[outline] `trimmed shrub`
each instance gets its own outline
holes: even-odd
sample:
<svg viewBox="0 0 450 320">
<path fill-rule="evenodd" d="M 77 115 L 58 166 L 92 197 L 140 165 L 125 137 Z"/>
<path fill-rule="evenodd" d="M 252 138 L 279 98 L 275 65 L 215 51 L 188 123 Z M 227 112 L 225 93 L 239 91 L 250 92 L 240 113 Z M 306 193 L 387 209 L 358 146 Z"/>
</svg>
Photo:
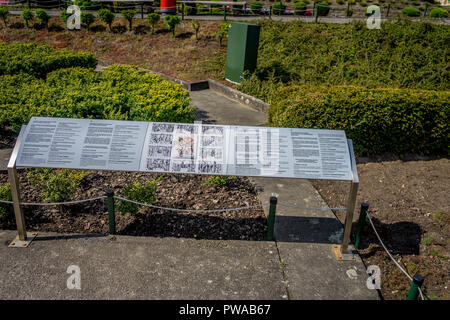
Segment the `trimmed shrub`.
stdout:
<svg viewBox="0 0 450 320">
<path fill-rule="evenodd" d="M 409 7 L 402 9 L 402 14 L 411 17 L 416 17 L 420 16 L 420 10 L 416 8 Z"/>
<path fill-rule="evenodd" d="M 55 50 L 47 45 L 42 45 L 19 43 L 0 43 L 0 75 L 11 74 L 26 73 L 39 78 L 43 78 L 50 72 L 61 68 L 76 67 L 95 68 L 97 64 L 97 60 L 92 54 L 83 52 L 76 52 L 65 50 Z"/>
<path fill-rule="evenodd" d="M 78 68 L 61 69 L 48 74 L 46 80 L 36 79 L 31 76 L 22 74 L 0 76 L 0 125 L 11 125 L 17 132 L 21 125 L 27 123 L 32 116 L 37 116 L 123 120 L 130 120 L 180 122 L 192 122 L 195 118 L 195 108 L 188 105 L 190 101 L 188 92 L 179 85 L 167 81 L 158 75 L 148 73 L 133 66 L 113 65 L 101 73 L 97 73 L 90 69 Z"/>
<path fill-rule="evenodd" d="M 441 8 L 432 8 L 430 12 L 430 17 L 433 18 L 445 18 L 449 17 L 449 11 Z"/>
<path fill-rule="evenodd" d="M 82 12 L 81 15 L 81 23 L 85 24 L 87 28 L 88 32 L 90 30 L 90 26 L 95 22 L 95 17 L 92 13 L 86 12 Z"/>
<path fill-rule="evenodd" d="M 164 20 L 169 29 L 169 31 L 172 31 L 172 37 L 175 37 L 175 29 L 177 25 L 181 23 L 181 21 L 179 17 L 177 16 L 176 16 L 169 15 L 165 16 Z"/>
<path fill-rule="evenodd" d="M 411 153 L 436 154 L 444 154 L 448 153 L 450 129 L 449 123 L 450 107 L 450 91 L 435 91 L 400 89 L 369 89 L 360 87 L 342 86 L 333 87 L 297 86 L 292 86 L 282 89 L 276 101 L 269 108 L 269 122 L 271 126 L 332 129 L 338 129 L 345 130 L 348 138 L 353 139 L 356 153 L 361 156 L 366 155 L 376 155 L 386 153 L 398 154 Z"/>
<path fill-rule="evenodd" d="M 258 15 L 261 14 L 261 13 L 263 6 L 261 2 L 259 1 L 253 1 L 255 2 L 251 2 L 250 5 L 251 12 Z"/>
<path fill-rule="evenodd" d="M 160 21 L 160 15 L 158 13 L 154 12 L 147 15 L 147 19 L 151 26 L 151 31 L 153 35 L 154 33 L 155 28 L 156 24 Z"/>
<path fill-rule="evenodd" d="M 36 18 L 40 20 L 41 24 L 45 25 L 45 26 L 48 30 L 48 25 L 50 18 L 50 17 L 44 9 L 37 9 L 35 13 L 36 14 Z"/>
<path fill-rule="evenodd" d="M 125 186 L 122 191 L 125 198 L 135 201 L 148 204 L 152 204 L 157 198 L 157 180 L 150 180 L 146 181 L 144 185 L 140 184 L 139 182 Z M 123 215 L 128 214 L 126 213 L 134 214 L 138 213 L 139 209 L 139 205 L 125 201 L 119 199 L 117 207 L 118 211 Z"/>
<path fill-rule="evenodd" d="M 121 11 L 121 13 L 125 19 L 129 22 L 129 31 L 132 31 L 132 22 L 134 17 L 136 13 L 136 10 L 131 9 L 129 10 L 125 10 Z"/>
<path fill-rule="evenodd" d="M 34 12 L 28 9 L 24 9 L 21 15 L 25 22 L 27 29 L 29 26 L 29 21 L 31 21 L 34 17 Z"/>
<path fill-rule="evenodd" d="M 9 15 L 9 11 L 8 9 L 4 7 L 0 7 L 0 17 L 2 20 L 6 28 L 7 26 L 8 28 L 7 24 L 7 20 Z"/>
<path fill-rule="evenodd" d="M 105 9 L 99 9 L 97 16 L 101 18 L 108 26 L 110 31 L 112 31 L 112 24 L 114 20 L 115 16 L 115 13 L 114 13 L 108 9 L 103 8 Z"/>
<path fill-rule="evenodd" d="M 200 26 L 200 22 L 197 20 L 195 19 L 191 21 L 191 23 L 195 33 L 195 36 L 196 40 L 199 40 L 199 34 Z"/>
<path fill-rule="evenodd" d="M 306 3 L 300 2 L 296 2 L 294 5 L 294 14 L 297 15 L 304 15 L 307 9 L 307 7 Z"/>
<path fill-rule="evenodd" d="M 283 14 L 287 6 L 282 2 L 275 2 L 272 6 L 273 13 L 278 15 Z"/>
</svg>

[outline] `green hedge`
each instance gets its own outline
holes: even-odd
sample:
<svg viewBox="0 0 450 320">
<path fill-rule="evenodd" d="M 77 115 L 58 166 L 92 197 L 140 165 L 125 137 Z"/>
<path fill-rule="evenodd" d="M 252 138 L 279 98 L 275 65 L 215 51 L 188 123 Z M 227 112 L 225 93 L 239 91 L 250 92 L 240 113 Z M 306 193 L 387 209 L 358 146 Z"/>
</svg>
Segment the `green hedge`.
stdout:
<svg viewBox="0 0 450 320">
<path fill-rule="evenodd" d="M 416 8 L 407 7 L 402 10 L 402 14 L 411 17 L 416 17 L 420 16 L 420 10 Z"/>
<path fill-rule="evenodd" d="M 124 120 L 191 122 L 195 119 L 195 108 L 189 106 L 190 99 L 188 92 L 179 85 L 167 81 L 155 74 L 150 74 L 131 66 L 114 65 L 99 73 L 83 68 L 71 68 L 54 71 L 48 74 L 46 79 L 37 79 L 25 74 L 0 76 L 0 124 L 12 126 L 14 130 L 18 130 L 22 124 L 26 124 L 32 116 L 112 119 Z"/>
<path fill-rule="evenodd" d="M 76 67 L 95 68 L 97 64 L 97 60 L 94 55 L 84 52 L 76 52 L 65 50 L 55 50 L 47 45 L 42 45 L 19 43 L 0 43 L 0 75 L 10 74 L 27 73 L 39 78 L 44 78 L 48 73 L 61 68 Z"/>
<path fill-rule="evenodd" d="M 440 8 L 432 8 L 430 12 L 430 17 L 433 18 L 445 18 L 449 17 L 449 13 L 448 10 Z"/>
<path fill-rule="evenodd" d="M 271 126 L 334 129 L 341 129 L 346 131 L 347 137 L 353 139 L 356 153 L 361 156 L 366 155 L 418 153 L 427 154 L 448 154 L 450 128 L 449 124 L 450 104 L 450 91 L 436 91 L 401 89 L 370 89 L 359 87 L 346 86 L 328 87 L 304 86 L 292 86 L 281 89 L 277 100 L 272 103 L 269 110 L 269 122 Z"/>
</svg>

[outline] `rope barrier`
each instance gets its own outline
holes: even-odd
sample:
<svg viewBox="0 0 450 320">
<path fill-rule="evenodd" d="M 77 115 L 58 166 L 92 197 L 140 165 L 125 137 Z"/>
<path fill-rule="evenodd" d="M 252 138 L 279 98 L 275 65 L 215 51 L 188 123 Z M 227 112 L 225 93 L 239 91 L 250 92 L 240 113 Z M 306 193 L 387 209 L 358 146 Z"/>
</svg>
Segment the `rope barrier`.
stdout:
<svg viewBox="0 0 450 320">
<path fill-rule="evenodd" d="M 412 283 L 413 279 L 408 273 L 408 272 L 403 269 L 400 265 L 393 257 L 390 253 L 381 239 L 373 223 L 369 213 L 367 213 L 367 217 L 369 221 L 369 222 L 373 229 L 375 234 L 379 241 L 382 246 L 388 255 L 395 264 L 407 277 Z M 424 297 L 421 289 L 420 287 L 418 288 L 421 296 L 421 299 L 424 300 Z"/>
<path fill-rule="evenodd" d="M 98 196 L 100 197 L 96 197 L 87 199 L 70 201 L 63 202 L 49 203 L 33 203 L 35 202 L 29 203 L 22 203 L 21 201 L 20 205 L 33 206 L 43 206 L 62 205 L 67 205 L 81 203 L 92 201 L 93 201 L 106 198 L 106 196 Z M 0 200 L 0 203 L 13 204 L 13 201 L 10 201 Z"/>
</svg>

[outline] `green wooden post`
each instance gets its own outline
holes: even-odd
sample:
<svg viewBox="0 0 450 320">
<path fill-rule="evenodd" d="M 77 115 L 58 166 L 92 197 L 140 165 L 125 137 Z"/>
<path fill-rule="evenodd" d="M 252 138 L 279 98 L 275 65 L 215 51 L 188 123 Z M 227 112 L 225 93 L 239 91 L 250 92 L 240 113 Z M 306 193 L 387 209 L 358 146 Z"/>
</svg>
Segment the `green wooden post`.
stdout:
<svg viewBox="0 0 450 320">
<path fill-rule="evenodd" d="M 28 8 L 29 10 L 31 6 L 30 4 L 30 0 L 27 0 Z"/>
<path fill-rule="evenodd" d="M 226 7 L 227 6 L 223 5 L 224 15 L 224 21 L 226 21 L 227 20 Z"/>
<path fill-rule="evenodd" d="M 390 8 L 390 4 L 388 4 L 386 13 L 386 17 L 390 16 L 389 15 Z"/>
<path fill-rule="evenodd" d="M 141 3 L 141 19 L 144 19 L 144 13 L 143 6 L 144 8 L 144 3 Z"/>
<path fill-rule="evenodd" d="M 315 9 L 315 23 L 319 22 L 318 21 L 318 10 L 319 4 Z"/>
<path fill-rule="evenodd" d="M 427 10 L 428 8 L 428 4 L 425 5 L 424 13 L 424 17 L 426 17 Z"/>
<path fill-rule="evenodd" d="M 106 192 L 107 200 L 107 204 L 109 219 L 109 232 L 110 234 L 114 234 L 116 233 L 115 226 L 115 217 L 114 198 L 114 190 L 107 190 Z"/>
<path fill-rule="evenodd" d="M 184 3 L 182 3 L 181 6 L 181 12 L 182 20 L 184 20 Z"/>
<path fill-rule="evenodd" d="M 269 19 L 271 19 L 272 13 L 272 5 L 270 5 L 269 10 Z"/>
<path fill-rule="evenodd" d="M 362 203 L 361 206 L 360 213 L 357 226 L 355 241 L 355 248 L 358 249 L 359 249 L 360 240 L 361 236 L 365 223 L 368 210 L 368 206 L 369 207 L 367 203 Z"/>
<path fill-rule="evenodd" d="M 350 11 L 350 3 L 347 3 L 347 8 L 346 17 L 349 17 L 349 15 L 348 15 Z"/>
<path fill-rule="evenodd" d="M 313 16 L 315 16 L 316 8 L 316 2 L 314 2 L 313 5 Z"/>
<path fill-rule="evenodd" d="M 410 288 L 407 298 L 407 300 L 417 300 L 418 295 L 419 293 L 419 289 L 422 285 L 424 281 L 424 279 L 421 275 L 417 274 L 415 274 L 413 278 L 413 281 Z"/>
<path fill-rule="evenodd" d="M 276 208 L 277 201 L 277 197 L 270 197 L 270 203 L 268 219 L 268 223 L 266 239 L 268 241 L 272 241 L 274 237 L 273 238 L 275 220 Z"/>
</svg>

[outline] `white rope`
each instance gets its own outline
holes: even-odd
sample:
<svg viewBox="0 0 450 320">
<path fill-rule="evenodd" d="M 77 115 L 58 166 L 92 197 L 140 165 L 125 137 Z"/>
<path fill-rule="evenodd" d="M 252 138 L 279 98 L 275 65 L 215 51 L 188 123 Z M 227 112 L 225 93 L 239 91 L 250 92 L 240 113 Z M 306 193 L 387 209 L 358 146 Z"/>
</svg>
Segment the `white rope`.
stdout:
<svg viewBox="0 0 450 320">
<path fill-rule="evenodd" d="M 68 201 L 64 202 L 48 203 L 20 203 L 20 205 L 37 206 L 44 206 L 61 205 L 65 205 L 81 203 L 97 200 L 106 198 L 106 196 L 100 196 L 98 197 L 80 200 Z M 10 201 L 0 200 L 0 203 L 13 204 L 13 201 Z"/>
<path fill-rule="evenodd" d="M 370 223 L 374 231 L 374 232 L 380 243 L 388 255 L 395 264 L 407 277 L 412 283 L 413 279 L 399 264 L 393 257 L 390 253 L 389 251 L 384 244 L 375 228 L 375 227 L 372 221 L 369 213 L 367 213 L 367 216 Z M 423 296 L 421 288 L 419 286 L 419 290 L 422 300 L 424 300 L 424 296 Z"/>
<path fill-rule="evenodd" d="M 172 208 L 157 206 L 149 204 L 131 200 L 118 196 L 114 196 L 116 199 L 144 206 L 153 208 L 179 212 L 191 212 L 204 213 L 225 212 L 243 210 L 260 207 L 262 207 L 268 204 L 269 203 L 265 203 L 258 205 L 242 207 L 233 208 L 225 209 L 203 210 L 185 209 L 180 209 Z"/>
</svg>

